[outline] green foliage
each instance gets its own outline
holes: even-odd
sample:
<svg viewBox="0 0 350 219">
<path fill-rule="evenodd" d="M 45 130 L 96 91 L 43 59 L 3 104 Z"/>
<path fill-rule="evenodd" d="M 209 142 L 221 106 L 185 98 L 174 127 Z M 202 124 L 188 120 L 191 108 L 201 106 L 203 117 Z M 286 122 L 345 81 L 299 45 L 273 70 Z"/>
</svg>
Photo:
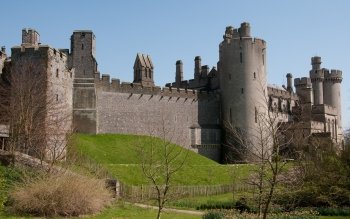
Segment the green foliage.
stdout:
<svg viewBox="0 0 350 219">
<path fill-rule="evenodd" d="M 316 208 L 316 211 L 320 214 L 318 215 L 327 216 L 350 216 L 350 208 Z"/>
<path fill-rule="evenodd" d="M 219 211 L 211 211 L 209 212 L 204 215 L 203 215 L 202 219 L 225 219 L 225 217 L 223 213 Z"/>
<path fill-rule="evenodd" d="M 228 202 L 211 202 L 204 204 L 201 205 L 197 207 L 197 210 L 203 210 L 220 209 L 234 209 L 235 207 L 235 203 L 231 201 L 226 201 Z"/>
<path fill-rule="evenodd" d="M 4 207 L 4 204 L 7 198 L 6 189 L 6 181 L 2 173 L 2 170 L 0 173 L 0 211 L 2 211 Z"/>
</svg>

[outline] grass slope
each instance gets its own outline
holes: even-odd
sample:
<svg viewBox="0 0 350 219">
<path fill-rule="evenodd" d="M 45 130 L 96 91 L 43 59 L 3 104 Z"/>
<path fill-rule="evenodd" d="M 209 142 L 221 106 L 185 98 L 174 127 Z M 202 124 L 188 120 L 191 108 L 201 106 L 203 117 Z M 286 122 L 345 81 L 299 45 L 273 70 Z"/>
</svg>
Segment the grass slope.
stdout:
<svg viewBox="0 0 350 219">
<path fill-rule="evenodd" d="M 115 134 L 91 135 L 78 134 L 76 137 L 76 145 L 80 152 L 100 164 L 107 169 L 109 173 L 123 182 L 132 185 L 148 184 L 142 173 L 137 152 L 139 146 L 149 147 L 156 142 L 148 136 L 142 136 Z M 183 185 L 197 185 L 220 184 L 228 184 L 232 183 L 232 175 L 239 176 L 241 178 L 246 176 L 251 168 L 251 165 L 221 165 L 192 151 L 188 150 L 186 161 L 184 168 L 175 175 L 174 184 Z M 179 146 L 176 146 L 176 150 L 187 150 Z M 159 139 L 155 141 L 160 141 Z"/>
</svg>

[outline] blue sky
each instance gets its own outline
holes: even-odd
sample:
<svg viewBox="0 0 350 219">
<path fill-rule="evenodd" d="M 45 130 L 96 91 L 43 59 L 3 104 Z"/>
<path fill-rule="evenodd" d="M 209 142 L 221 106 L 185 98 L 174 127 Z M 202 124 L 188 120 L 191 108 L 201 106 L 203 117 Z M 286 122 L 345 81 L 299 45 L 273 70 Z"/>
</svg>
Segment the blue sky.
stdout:
<svg viewBox="0 0 350 219">
<path fill-rule="evenodd" d="M 21 29 L 27 27 L 36 28 L 41 36 L 41 42 L 57 48 L 70 48 L 70 43 L 69 39 L 74 29 L 90 29 L 95 33 L 97 41 L 97 58 L 100 72 L 109 74 L 124 81 L 132 81 L 133 64 L 137 51 L 151 55 L 155 69 L 155 84 L 163 86 L 165 83 L 175 81 L 175 61 L 181 59 L 184 64 L 184 78 L 189 79 L 193 77 L 194 57 L 198 55 L 202 56 L 202 63 L 215 67 L 218 60 L 218 47 L 226 26 L 238 27 L 240 23 L 245 21 L 250 23 L 252 36 L 267 40 L 268 77 L 269 83 L 280 85 L 286 83 L 285 74 L 290 71 L 294 77 L 308 76 L 311 56 L 317 55 L 322 57 L 322 67 L 333 69 L 339 69 L 343 71 L 343 88 L 342 92 L 344 127 L 350 127 L 350 82 L 348 76 L 350 72 L 350 43 L 348 39 L 350 32 L 350 1 L 344 0 L 334 0 L 330 1 L 322 0 L 247 0 L 243 1 L 227 0 L 151 0 L 147 1 L 127 0 L 108 1 L 96 0 L 85 1 L 79 0 L 67 0 L 53 1 L 36 0 L 28 1 L 13 0 L 1 2 L 2 29 L 0 33 L 0 45 L 6 45 L 8 53 L 11 47 L 21 43 Z"/>
</svg>

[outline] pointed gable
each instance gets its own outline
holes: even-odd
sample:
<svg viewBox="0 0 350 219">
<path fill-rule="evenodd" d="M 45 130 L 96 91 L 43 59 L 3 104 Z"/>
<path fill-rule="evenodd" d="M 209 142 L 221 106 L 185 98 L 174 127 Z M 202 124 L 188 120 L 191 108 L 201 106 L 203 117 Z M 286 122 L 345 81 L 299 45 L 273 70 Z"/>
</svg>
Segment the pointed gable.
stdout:
<svg viewBox="0 0 350 219">
<path fill-rule="evenodd" d="M 145 54 L 138 53 L 135 60 L 134 65 L 134 69 L 137 69 L 142 67 L 150 69 L 153 69 L 153 64 L 150 56 Z"/>
</svg>

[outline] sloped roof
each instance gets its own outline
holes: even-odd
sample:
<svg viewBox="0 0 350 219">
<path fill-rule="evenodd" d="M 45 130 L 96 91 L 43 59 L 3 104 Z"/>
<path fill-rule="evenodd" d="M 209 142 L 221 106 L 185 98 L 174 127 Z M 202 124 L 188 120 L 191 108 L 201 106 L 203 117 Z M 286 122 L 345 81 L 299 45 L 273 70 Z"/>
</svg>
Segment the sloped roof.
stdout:
<svg viewBox="0 0 350 219">
<path fill-rule="evenodd" d="M 136 60 L 135 58 L 134 68 L 137 67 L 137 66 L 139 63 L 142 67 L 149 68 L 153 69 L 153 64 L 150 56 L 145 54 L 137 53 Z"/>
</svg>

